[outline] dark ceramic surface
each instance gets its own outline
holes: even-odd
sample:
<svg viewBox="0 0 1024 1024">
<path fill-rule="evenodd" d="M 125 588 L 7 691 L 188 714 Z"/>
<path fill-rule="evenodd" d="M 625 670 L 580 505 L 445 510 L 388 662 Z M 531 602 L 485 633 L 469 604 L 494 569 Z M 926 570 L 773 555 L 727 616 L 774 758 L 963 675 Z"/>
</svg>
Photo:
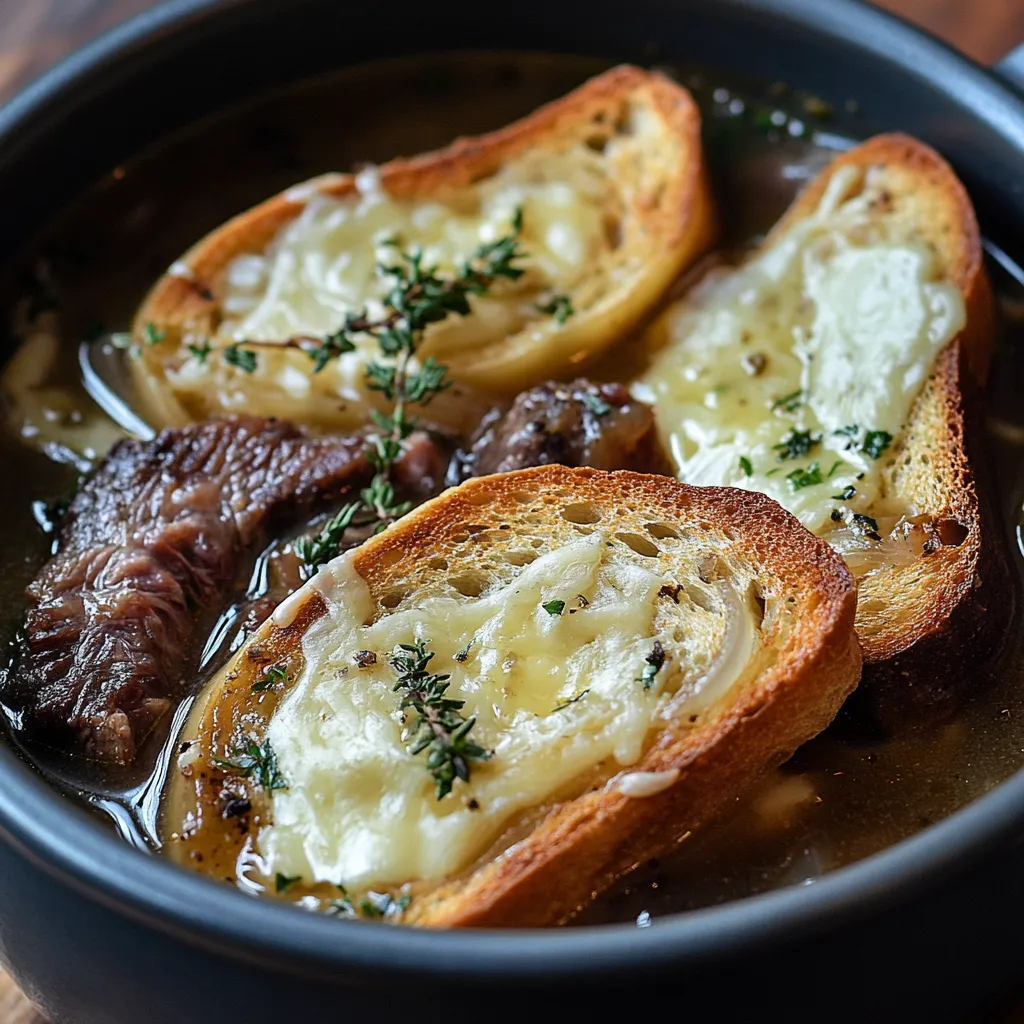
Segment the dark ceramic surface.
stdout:
<svg viewBox="0 0 1024 1024">
<path fill-rule="evenodd" d="M 637 929 L 626 926 L 558 933 L 433 934 L 334 921 L 250 900 L 131 850 L 49 790 L 8 751 L 0 749 L 0 957 L 55 1022 L 359 1021 L 548 1018 L 582 1015 L 603 1021 L 613 1012 L 712 1012 L 724 1020 L 957 1021 L 1024 968 L 1016 924 L 1024 912 L 1024 878 L 1015 841 L 1024 831 L 1024 777 L 1011 780 L 985 799 L 894 849 L 814 883 Z M 1012 91 L 962 58 L 887 17 L 847 0 L 647 0 L 505 5 L 471 3 L 360 5 L 330 0 L 179 0 L 136 20 L 72 58 L 0 113 L 0 241 L 10 251 L 49 213 L 100 173 L 175 127 L 243 96 L 357 60 L 415 50 L 466 47 L 578 52 L 644 61 L 693 58 L 714 66 L 794 82 L 834 103 L 855 95 L 874 127 L 908 129 L 948 154 L 967 182 L 989 235 L 1009 249 L 1024 227 L 1024 111 Z"/>
</svg>

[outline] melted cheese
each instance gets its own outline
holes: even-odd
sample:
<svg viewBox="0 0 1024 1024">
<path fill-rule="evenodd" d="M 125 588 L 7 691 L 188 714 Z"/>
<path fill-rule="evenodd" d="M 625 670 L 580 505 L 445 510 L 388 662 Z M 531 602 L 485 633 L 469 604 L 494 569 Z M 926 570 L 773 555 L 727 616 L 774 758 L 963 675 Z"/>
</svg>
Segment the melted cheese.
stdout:
<svg viewBox="0 0 1024 1024">
<path fill-rule="evenodd" d="M 309 188 L 291 193 L 306 204 L 298 217 L 283 227 L 264 251 L 242 254 L 227 267 L 221 298 L 223 317 L 213 342 L 218 345 L 254 340 L 273 344 L 294 337 L 322 337 L 339 329 L 347 314 L 367 309 L 372 317 L 384 312 L 380 301 L 394 282 L 376 269 L 400 262 L 400 250 L 422 249 L 424 264 L 453 272 L 483 245 L 511 233 L 516 209 L 523 209 L 522 246 L 528 257 L 518 264 L 529 272 L 515 283 L 501 282 L 491 296 L 472 299 L 472 317 L 453 317 L 429 330 L 429 352 L 443 363 L 458 355 L 522 332 L 549 328 L 551 318 L 536 307 L 547 294 L 572 292 L 582 284 L 603 241 L 602 218 L 608 184 L 595 176 L 582 176 L 572 159 L 548 156 L 541 168 L 526 160 L 509 166 L 461 198 L 458 207 L 435 201 L 401 202 L 383 191 L 376 176 L 365 172 L 357 177 L 358 194 L 340 200 Z M 147 357 L 164 361 L 168 383 L 188 407 L 272 412 L 305 421 L 338 421 L 339 400 L 352 406 L 352 426 L 364 420 L 367 397 L 364 376 L 367 362 L 380 354 L 372 338 L 356 338 L 356 351 L 333 360 L 317 374 L 307 354 L 284 347 L 260 347 L 256 372 L 244 374 L 215 359 L 196 358 L 187 347 L 193 340 L 186 331 L 178 351 L 146 352 Z"/>
<path fill-rule="evenodd" d="M 881 460 L 862 450 L 866 432 L 883 431 L 898 437 L 937 354 L 965 324 L 964 302 L 956 288 L 938 279 L 934 255 L 926 246 L 885 237 L 871 208 L 871 179 L 850 168 L 835 175 L 816 212 L 739 268 L 713 272 L 667 316 L 667 344 L 636 388 L 638 396 L 656 403 L 659 424 L 682 480 L 699 485 L 727 484 L 768 493 L 816 533 L 828 533 L 834 526 L 831 516 L 837 506 L 863 512 L 876 509 L 882 495 Z M 807 432 L 817 441 L 806 455 L 784 459 L 777 448 L 792 431 Z M 856 488 L 852 498 L 838 498 L 849 488 Z M 851 444 L 849 428 L 856 427 L 856 444 Z"/>
<path fill-rule="evenodd" d="M 615 553 L 597 532 L 538 557 L 512 582 L 476 598 L 436 596 L 370 621 L 373 610 L 367 589 L 346 558 L 339 559 L 307 585 L 324 593 L 330 611 L 310 628 L 304 640 L 305 669 L 269 723 L 267 734 L 289 787 L 273 794 L 273 823 L 260 831 L 259 844 L 266 871 L 356 887 L 451 876 L 480 856 L 514 816 L 584 783 L 600 765 L 605 778 L 640 759 L 648 733 L 658 720 L 689 713 L 721 698 L 748 666 L 757 648 L 757 632 L 749 615 L 734 623 L 736 605 L 727 600 L 723 583 L 712 619 L 721 627 L 716 641 L 702 652 L 696 627 L 682 646 L 677 638 L 681 618 L 708 614 L 684 599 L 668 619 L 658 616 L 658 592 L 666 582 L 653 559 L 650 566 Z M 466 701 L 462 714 L 476 718 L 471 738 L 494 752 L 492 760 L 472 765 L 470 780 L 439 801 L 423 755 L 409 754 L 409 729 L 398 709 L 394 673 L 386 658 L 397 644 L 429 640 L 432 671 L 452 674 L 448 696 Z M 640 683 L 641 671 L 656 639 L 670 655 L 647 692 Z M 373 666 L 358 668 L 353 655 L 368 650 L 378 655 Z M 542 604 L 555 600 L 566 602 L 562 614 L 551 614 Z M 469 644 L 469 655 L 462 662 L 454 657 Z"/>
</svg>

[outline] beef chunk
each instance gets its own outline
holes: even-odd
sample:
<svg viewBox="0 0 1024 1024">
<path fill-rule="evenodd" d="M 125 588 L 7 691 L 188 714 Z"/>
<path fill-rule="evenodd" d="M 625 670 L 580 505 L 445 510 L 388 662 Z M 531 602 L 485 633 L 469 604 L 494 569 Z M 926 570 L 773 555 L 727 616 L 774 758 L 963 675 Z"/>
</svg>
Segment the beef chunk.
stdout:
<svg viewBox="0 0 1024 1024">
<path fill-rule="evenodd" d="M 657 437 L 652 409 L 631 397 L 626 388 L 618 384 L 596 385 L 580 378 L 572 383 L 546 383 L 519 394 L 508 411 L 495 409 L 485 417 L 468 453 L 459 455 L 449 481 L 548 464 L 605 469 L 628 469 L 640 472 L 671 474 L 671 467 Z"/>
<path fill-rule="evenodd" d="M 181 675 L 197 612 L 216 603 L 237 578 L 248 550 L 265 539 L 270 529 L 307 516 L 367 481 L 371 471 L 364 457 L 364 438 L 311 438 L 288 424 L 263 419 L 232 419 L 164 431 L 152 442 L 129 440 L 119 443 L 74 499 L 64 520 L 59 549 L 27 590 L 30 604 L 19 654 L 5 687 L 4 699 L 21 717 L 25 731 L 100 761 L 125 764 L 134 760 L 139 743 L 182 693 Z"/>
</svg>

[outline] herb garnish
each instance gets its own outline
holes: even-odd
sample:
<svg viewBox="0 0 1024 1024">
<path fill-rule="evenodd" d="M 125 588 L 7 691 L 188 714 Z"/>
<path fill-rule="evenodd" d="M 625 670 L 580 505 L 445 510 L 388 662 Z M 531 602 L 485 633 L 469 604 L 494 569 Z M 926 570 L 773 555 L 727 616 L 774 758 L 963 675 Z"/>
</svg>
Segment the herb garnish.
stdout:
<svg viewBox="0 0 1024 1024">
<path fill-rule="evenodd" d="M 596 416 L 600 418 L 609 414 L 612 410 L 612 406 L 602 398 L 590 392 L 583 392 L 581 398 L 584 405 Z"/>
<path fill-rule="evenodd" d="M 196 343 L 192 342 L 187 345 L 188 350 L 195 358 L 200 365 L 205 365 L 208 357 L 213 350 L 208 341 L 204 339 L 201 343 Z"/>
<path fill-rule="evenodd" d="M 809 430 L 799 431 L 794 429 L 778 444 L 773 446 L 773 450 L 779 452 L 778 458 L 780 461 L 797 458 L 809 454 L 812 449 L 819 444 L 822 438 L 821 434 L 812 434 Z"/>
<path fill-rule="evenodd" d="M 859 426 L 856 424 L 852 424 L 838 428 L 833 431 L 833 435 L 847 438 L 847 444 L 843 446 L 848 451 L 856 446 L 856 440 L 859 433 Z"/>
<path fill-rule="evenodd" d="M 803 404 L 804 396 L 802 389 L 777 399 L 771 406 L 771 411 L 780 411 L 788 413 L 793 413 Z"/>
<path fill-rule="evenodd" d="M 657 674 L 665 663 L 666 653 L 661 642 L 656 640 L 650 653 L 644 658 L 645 664 L 641 676 L 634 681 L 641 683 L 645 692 L 649 691 L 653 685 Z"/>
<path fill-rule="evenodd" d="M 786 477 L 792 490 L 795 492 L 806 487 L 823 483 L 824 479 L 820 471 L 819 463 L 815 461 L 806 468 L 799 468 L 787 474 Z"/>
<path fill-rule="evenodd" d="M 873 459 L 878 460 L 886 449 L 892 444 L 893 436 L 886 431 L 882 430 L 876 430 L 867 432 L 862 446 L 862 450 Z"/>
<path fill-rule="evenodd" d="M 333 359 L 355 348 L 354 338 L 362 334 L 375 340 L 382 355 L 394 362 L 369 362 L 365 375 L 367 386 L 393 403 L 390 415 L 375 410 L 371 415 L 378 432 L 370 436 L 366 455 L 376 471 L 370 485 L 361 492 L 362 507 L 333 519 L 313 542 L 304 542 L 296 549 L 309 570 L 328 560 L 340 551 L 342 536 L 360 510 L 368 514 L 363 525 L 375 522 L 379 531 L 409 510 L 410 503 L 397 501 L 391 477 L 392 468 L 402 453 L 402 444 L 417 427 L 417 420 L 409 415 L 408 405 L 424 405 L 449 386 L 445 367 L 429 356 L 415 372 L 410 366 L 427 328 L 455 314 L 465 317 L 471 313 L 470 297 L 487 294 L 498 279 L 517 280 L 525 271 L 515 264 L 525 256 L 518 243 L 522 228 L 522 211 L 517 209 L 510 234 L 479 247 L 454 275 L 441 275 L 436 266 L 425 266 L 421 249 L 400 253 L 397 264 L 379 266 L 378 271 L 394 281 L 383 301 L 385 313 L 378 319 L 371 318 L 365 309 L 347 315 L 341 328 L 310 348 L 301 338 L 291 340 L 314 360 L 314 372 L 319 372 Z"/>
<path fill-rule="evenodd" d="M 874 460 L 878 460 L 891 445 L 893 441 L 893 435 L 884 430 L 878 430 L 866 431 L 862 440 L 858 441 L 860 429 L 856 423 L 836 429 L 833 434 L 847 438 L 847 443 L 843 446 L 847 450 L 853 450 L 862 451 Z"/>
<path fill-rule="evenodd" d="M 311 572 L 332 559 L 340 552 L 343 537 L 361 506 L 357 503 L 352 503 L 345 506 L 329 520 L 315 537 L 306 537 L 299 540 L 296 545 L 296 553 L 302 561 L 307 572 Z"/>
<path fill-rule="evenodd" d="M 552 709 L 552 713 L 561 711 L 576 703 L 584 697 L 590 692 L 590 688 L 586 688 L 577 692 L 568 698 L 558 704 Z"/>
<path fill-rule="evenodd" d="M 554 599 L 542 604 L 542 608 L 551 616 L 561 616 L 562 613 L 565 607 L 565 600 Z"/>
<path fill-rule="evenodd" d="M 463 663 L 467 661 L 470 650 L 474 642 L 474 639 L 470 639 L 470 641 L 461 649 L 454 654 L 453 659 L 459 663 Z"/>
<path fill-rule="evenodd" d="M 260 744 L 251 739 L 244 747 L 232 749 L 233 759 L 213 757 L 211 762 L 219 768 L 236 772 L 246 778 L 254 777 L 258 784 L 267 791 L 286 789 L 288 784 L 278 768 L 276 756 L 268 740 Z"/>
<path fill-rule="evenodd" d="M 844 488 L 841 493 L 830 496 L 834 499 L 844 501 L 851 499 L 856 493 L 856 487 L 851 484 Z"/>
<path fill-rule="evenodd" d="M 449 684 L 450 674 L 428 673 L 428 664 L 435 654 L 426 649 L 430 641 L 418 640 L 413 645 L 399 644 L 389 661 L 398 678 L 393 690 L 403 694 L 398 709 L 412 708 L 419 716 L 413 727 L 415 736 L 407 751 L 413 756 L 427 750 L 426 765 L 436 784 L 436 794 L 438 801 L 450 793 L 455 777 L 468 783 L 470 775 L 469 762 L 490 760 L 494 753 L 470 741 L 468 735 L 476 721 L 475 717 L 466 719 L 459 713 L 465 702 L 444 697 Z"/>
<path fill-rule="evenodd" d="M 158 344 L 164 340 L 166 336 L 166 331 L 157 327 L 152 321 L 145 323 L 143 331 L 143 339 L 147 345 L 152 346 Z"/>
<path fill-rule="evenodd" d="M 241 348 L 238 342 L 228 345 L 223 351 L 223 357 L 226 362 L 244 372 L 250 374 L 255 371 L 257 364 L 257 355 L 251 349 Z"/>
<path fill-rule="evenodd" d="M 574 311 L 570 297 L 563 294 L 556 294 L 547 303 L 537 303 L 536 308 L 542 313 L 552 316 L 559 326 L 563 325 L 570 316 L 574 315 Z"/>
<path fill-rule="evenodd" d="M 405 911 L 411 903 L 411 896 L 407 894 L 396 900 L 390 894 L 369 891 L 360 905 L 360 913 L 367 918 L 379 918 L 390 917 Z"/>
<path fill-rule="evenodd" d="M 278 872 L 275 875 L 275 893 L 282 893 L 286 891 L 294 885 L 302 880 L 302 875 L 292 876 L 288 876 Z"/>
<path fill-rule="evenodd" d="M 286 668 L 281 664 L 269 666 L 262 675 L 254 681 L 251 688 L 253 692 L 259 692 L 267 690 L 271 688 L 278 683 L 284 683 L 287 679 L 287 673 Z"/>
<path fill-rule="evenodd" d="M 751 460 L 746 456 L 740 456 L 739 461 L 739 465 L 745 476 L 750 477 L 753 473 L 753 466 Z"/>
</svg>

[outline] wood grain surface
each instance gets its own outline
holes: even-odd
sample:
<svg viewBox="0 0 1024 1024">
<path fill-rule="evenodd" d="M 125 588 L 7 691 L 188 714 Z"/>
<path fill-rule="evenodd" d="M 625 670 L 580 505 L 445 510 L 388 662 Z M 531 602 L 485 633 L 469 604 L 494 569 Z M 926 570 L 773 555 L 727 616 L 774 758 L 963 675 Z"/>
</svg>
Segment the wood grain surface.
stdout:
<svg viewBox="0 0 1024 1024">
<path fill-rule="evenodd" d="M 153 0 L 0 0 L 0 102 L 7 98 L 72 49 L 154 4 Z M 929 29 L 975 59 L 989 64 L 995 61 L 1024 38 L 1024 0 L 879 0 L 880 5 Z M 12 980 L 0 971 L 0 1024 L 47 1024 L 19 992 Z M 1002 1022 L 1024 1021 L 1024 1005 L 1009 1008 L 998 1016 Z"/>
</svg>

